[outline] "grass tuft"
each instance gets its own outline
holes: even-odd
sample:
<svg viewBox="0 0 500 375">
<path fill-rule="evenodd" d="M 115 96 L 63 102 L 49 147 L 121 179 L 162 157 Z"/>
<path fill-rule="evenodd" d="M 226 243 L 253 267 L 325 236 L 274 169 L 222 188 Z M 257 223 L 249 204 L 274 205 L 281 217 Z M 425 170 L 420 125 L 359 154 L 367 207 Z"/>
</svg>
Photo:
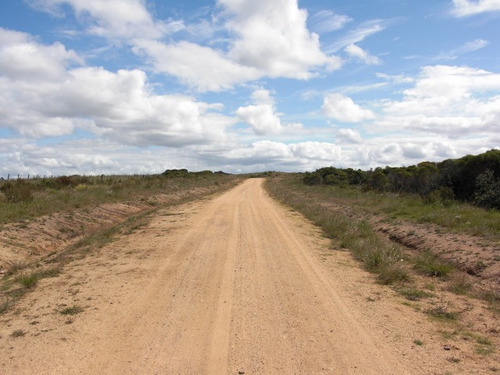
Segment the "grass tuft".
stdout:
<svg viewBox="0 0 500 375">
<path fill-rule="evenodd" d="M 72 305 L 74 306 L 68 307 L 60 311 L 60 314 L 65 315 L 75 315 L 80 313 L 84 311 L 84 310 L 81 306 L 77 305 Z"/>
<path fill-rule="evenodd" d="M 440 320 L 449 321 L 454 321 L 458 319 L 459 313 L 457 312 L 448 311 L 447 309 L 441 306 L 425 310 L 425 314 L 426 313 L 431 316 Z"/>
<path fill-rule="evenodd" d="M 28 289 L 34 287 L 37 283 L 39 279 L 37 273 L 30 273 L 32 274 L 27 274 L 21 275 L 18 279 L 18 280 L 24 287 Z"/>
<path fill-rule="evenodd" d="M 25 336 L 26 333 L 23 330 L 19 329 L 17 330 L 16 330 L 11 333 L 11 337 L 16 338 L 20 337 Z"/>
<path fill-rule="evenodd" d="M 413 301 L 417 301 L 423 298 L 427 298 L 432 296 L 432 294 L 428 292 L 418 289 L 414 287 L 409 287 L 405 288 L 402 288 L 397 291 L 402 295 L 408 300 Z"/>
<path fill-rule="evenodd" d="M 415 260 L 415 269 L 420 273 L 425 275 L 434 277 L 445 278 L 454 270 L 454 266 L 447 262 L 441 259 L 436 255 L 430 251 L 424 251 L 419 254 Z"/>
</svg>

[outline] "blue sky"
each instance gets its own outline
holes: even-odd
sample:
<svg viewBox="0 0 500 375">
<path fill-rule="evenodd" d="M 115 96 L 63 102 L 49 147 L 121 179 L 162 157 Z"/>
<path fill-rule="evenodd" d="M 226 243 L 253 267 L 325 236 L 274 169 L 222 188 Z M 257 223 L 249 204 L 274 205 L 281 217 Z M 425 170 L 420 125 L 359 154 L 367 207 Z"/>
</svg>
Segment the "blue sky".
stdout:
<svg viewBox="0 0 500 375">
<path fill-rule="evenodd" d="M 221 0 L 215 1 L 91 0 L 21 0 L 0 2 L 0 176 L 157 173 L 172 168 L 224 170 L 228 172 L 279 171 L 306 171 L 329 165 L 366 169 L 387 165 L 398 166 L 459 157 L 500 147 L 500 0 L 361 0 L 353 1 L 327 0 Z"/>
</svg>

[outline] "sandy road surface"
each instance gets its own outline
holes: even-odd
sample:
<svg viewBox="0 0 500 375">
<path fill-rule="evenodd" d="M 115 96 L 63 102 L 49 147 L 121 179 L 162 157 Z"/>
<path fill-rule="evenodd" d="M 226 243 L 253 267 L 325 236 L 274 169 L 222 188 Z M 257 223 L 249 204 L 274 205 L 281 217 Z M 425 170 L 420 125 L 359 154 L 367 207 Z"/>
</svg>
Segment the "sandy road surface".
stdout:
<svg viewBox="0 0 500 375">
<path fill-rule="evenodd" d="M 363 296 L 351 301 L 335 270 L 329 269 L 320 255 L 329 249 L 310 225 L 269 198 L 262 188 L 262 180 L 253 179 L 214 199 L 185 205 L 180 212 L 162 211 L 146 227 L 120 238 L 99 253 L 71 263 L 59 278 L 42 280 L 37 291 L 24 298 L 17 314 L 4 319 L 0 326 L 0 365 L 3 373 L 70 374 L 301 374 L 414 374 L 422 372 L 419 366 L 426 361 L 416 355 L 403 359 L 411 341 L 414 317 L 392 319 Z M 349 267 L 349 257 L 344 252 L 343 278 L 356 277 L 371 288 L 380 288 L 354 266 Z M 76 316 L 65 316 L 59 313 L 63 307 L 77 304 L 85 310 Z M 406 335 L 392 332 L 398 329 L 390 324 L 406 325 Z M 24 331 L 24 336 L 15 338 L 9 334 L 16 329 Z M 385 316 L 388 321 L 376 322 L 377 314 Z M 380 300 L 384 293 L 376 289 Z M 373 306 L 373 314 L 366 306 Z"/>
</svg>

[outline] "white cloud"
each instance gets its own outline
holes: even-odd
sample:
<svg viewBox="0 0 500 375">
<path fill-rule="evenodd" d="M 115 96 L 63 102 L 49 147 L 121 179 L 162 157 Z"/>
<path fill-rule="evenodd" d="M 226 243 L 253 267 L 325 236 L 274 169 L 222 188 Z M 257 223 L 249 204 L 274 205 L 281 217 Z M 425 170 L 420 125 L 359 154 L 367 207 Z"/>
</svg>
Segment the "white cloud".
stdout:
<svg viewBox="0 0 500 375">
<path fill-rule="evenodd" d="M 342 128 L 338 130 L 337 135 L 341 142 L 344 143 L 362 143 L 363 140 L 361 136 L 358 131 L 348 128 Z"/>
<path fill-rule="evenodd" d="M 260 135 L 279 134 L 283 132 L 284 128 L 279 117 L 274 110 L 274 106 L 269 104 L 261 104 L 257 105 L 251 105 L 243 107 L 239 107 L 236 113 L 240 120 L 250 125 L 256 135 Z"/>
<path fill-rule="evenodd" d="M 485 40 L 481 39 L 477 39 L 472 41 L 468 42 L 461 46 L 445 53 L 442 53 L 436 57 L 436 60 L 453 60 L 459 57 L 460 55 L 476 51 L 485 47 L 490 43 Z"/>
<path fill-rule="evenodd" d="M 349 32 L 343 37 L 339 39 L 332 44 L 327 48 L 327 53 L 335 53 L 339 51 L 352 44 L 358 43 L 362 41 L 366 38 L 374 34 L 378 33 L 382 31 L 386 28 L 389 21 L 385 20 L 372 20 L 363 23 L 357 28 Z"/>
<path fill-rule="evenodd" d="M 359 122 L 376 118 L 373 112 L 367 109 L 365 109 L 355 103 L 351 98 L 347 97 L 340 93 L 330 93 L 324 99 L 322 109 L 327 116 L 342 122 Z"/>
<path fill-rule="evenodd" d="M 270 1 L 236 0 L 219 0 L 219 4 L 223 5 L 230 18 L 227 24 L 227 28 L 238 36 L 232 44 L 229 54 L 231 59 L 238 62 L 242 65 L 258 69 L 270 77 L 284 77 L 300 79 L 307 79 L 315 75 L 311 70 L 323 67 L 331 70 L 340 68 L 340 58 L 326 56 L 321 50 L 318 35 L 309 31 L 306 26 L 307 12 L 298 8 L 297 0 Z"/>
<path fill-rule="evenodd" d="M 365 63 L 365 64 L 372 65 L 377 65 L 381 64 L 381 62 L 379 58 L 370 54 L 358 46 L 354 44 L 350 44 L 344 49 L 350 56 Z"/>
<path fill-rule="evenodd" d="M 308 79 L 315 76 L 322 70 L 330 71 L 341 67 L 341 59 L 334 56 L 328 56 L 322 52 L 317 34 L 309 31 L 306 24 L 307 12 L 298 8 L 297 0 L 266 1 L 240 0 L 219 0 L 218 4 L 222 10 L 222 16 L 216 17 L 217 27 L 204 19 L 196 25 L 186 25 L 184 21 L 172 20 L 164 22 L 155 20 L 149 12 L 144 0 L 32 0 L 39 8 L 53 12 L 63 12 L 63 5 L 70 5 L 89 33 L 107 38 L 123 40 L 131 47 L 134 52 L 146 56 L 156 72 L 170 75 L 179 79 L 181 83 L 191 86 L 200 91 L 219 91 L 229 89 L 236 85 L 266 77 L 284 77 L 298 79 Z M 216 29 L 224 36 L 225 40 L 220 49 L 187 41 L 165 41 L 164 37 L 184 30 L 188 33 L 204 31 L 206 35 L 212 36 Z"/>
<path fill-rule="evenodd" d="M 261 78 L 264 74 L 255 68 L 246 66 L 236 63 L 225 57 L 223 53 L 211 48 L 198 45 L 190 42 L 184 41 L 173 44 L 166 44 L 151 40 L 136 40 L 134 50 L 138 52 L 143 51 L 152 59 L 154 68 L 156 72 L 169 74 L 176 77 L 183 83 L 189 86 L 197 88 L 200 92 L 209 91 L 219 91 L 228 89 L 238 84 Z"/>
<path fill-rule="evenodd" d="M 383 73 L 376 73 L 376 76 L 391 82 L 395 84 L 403 84 L 412 83 L 416 80 L 414 78 L 402 75 L 390 75 Z"/>
<path fill-rule="evenodd" d="M 101 68 L 84 67 L 76 68 L 66 68 L 68 58 L 76 59 L 75 54 L 65 50 L 63 46 L 43 46 L 32 41 L 24 34 L 6 32 L 0 29 L 0 50 L 10 50 L 14 45 L 11 40 L 21 41 L 23 48 L 14 49 L 19 53 L 13 59 L 9 59 L 9 53 L 3 54 L 0 60 L 1 71 L 0 80 L 2 87 L 0 94 L 0 124 L 20 134 L 31 137 L 45 137 L 66 135 L 71 134 L 77 127 L 116 141 L 139 146 L 157 145 L 162 146 L 176 146 L 220 141 L 226 138 L 225 131 L 226 127 L 234 123 L 234 119 L 219 113 L 220 104 L 208 104 L 183 95 L 156 95 L 148 85 L 146 74 L 140 70 L 120 70 L 115 73 Z M 33 55 L 43 62 L 50 62 L 51 66 L 43 66 L 38 70 L 26 63 Z"/>
<path fill-rule="evenodd" d="M 59 14 L 63 12 L 61 5 L 70 5 L 81 20 L 87 23 L 88 31 L 92 34 L 108 38 L 136 38 L 136 37 L 157 39 L 169 32 L 175 32 L 184 26 L 175 21 L 169 24 L 161 22 L 155 21 L 149 12 L 146 8 L 144 0 L 94 0 L 90 1 L 84 0 L 33 0 L 32 3 L 38 8 L 53 13 Z"/>
<path fill-rule="evenodd" d="M 500 0 L 453 0 L 453 5 L 452 14 L 458 17 L 462 17 L 467 16 L 474 15 L 486 12 L 500 11 Z"/>
<path fill-rule="evenodd" d="M 282 123 L 280 116 L 276 111 L 274 100 L 271 96 L 269 91 L 264 89 L 258 89 L 253 92 L 251 96 L 255 104 L 246 106 L 239 107 L 236 112 L 236 114 L 241 121 L 248 124 L 256 135 L 274 135 L 281 134 L 285 132 L 293 132 L 302 129 L 302 125 L 295 123 Z"/>
<path fill-rule="evenodd" d="M 83 64 L 83 59 L 80 58 L 75 51 L 66 49 L 63 45 L 57 42 L 51 45 L 43 45 L 36 42 L 30 35 L 20 32 L 8 30 L 0 27 L 0 76 L 7 76 L 27 79 L 48 80 L 63 74 L 67 66 L 73 64 Z"/>
<path fill-rule="evenodd" d="M 241 145 L 238 147 L 234 147 L 229 151 L 216 151 L 210 153 L 210 157 L 213 158 L 213 162 L 219 165 L 227 165 L 232 171 L 236 170 L 242 172 L 246 171 L 265 170 L 290 171 L 304 170 L 312 170 L 323 166 L 337 164 L 343 160 L 343 156 L 341 148 L 337 145 L 331 143 L 321 142 L 303 142 L 288 144 L 266 140 L 252 143 L 248 145 Z"/>
<path fill-rule="evenodd" d="M 310 19 L 312 29 L 320 34 L 328 33 L 334 31 L 341 29 L 348 23 L 353 19 L 345 15 L 337 14 L 329 10 L 323 10 L 314 14 Z"/>
<path fill-rule="evenodd" d="M 487 95 L 488 92 L 497 93 L 500 89 L 500 74 L 492 73 L 484 70 L 462 67 L 438 65 L 423 67 L 414 87 L 404 91 L 404 97 L 399 101 L 389 101 L 384 103 L 385 116 L 381 117 L 374 125 L 379 128 L 405 129 L 421 133 L 444 134 L 451 139 L 468 135 L 493 133 L 497 130 L 500 116 L 500 95 Z"/>
</svg>

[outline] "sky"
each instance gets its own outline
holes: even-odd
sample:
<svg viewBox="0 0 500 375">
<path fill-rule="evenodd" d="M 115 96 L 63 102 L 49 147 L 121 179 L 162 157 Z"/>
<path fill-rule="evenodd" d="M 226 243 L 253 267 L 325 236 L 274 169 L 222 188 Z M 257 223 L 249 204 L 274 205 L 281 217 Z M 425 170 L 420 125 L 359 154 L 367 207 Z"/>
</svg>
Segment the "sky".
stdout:
<svg viewBox="0 0 500 375">
<path fill-rule="evenodd" d="M 266 171 L 310 171 L 327 166 L 368 170 L 376 167 L 413 165 L 423 161 L 439 161 L 500 148 L 500 0 L 189 0 L 0 0 L 0 176 L 135 174 L 160 173 L 167 169 L 181 168 L 239 173 Z"/>
</svg>

